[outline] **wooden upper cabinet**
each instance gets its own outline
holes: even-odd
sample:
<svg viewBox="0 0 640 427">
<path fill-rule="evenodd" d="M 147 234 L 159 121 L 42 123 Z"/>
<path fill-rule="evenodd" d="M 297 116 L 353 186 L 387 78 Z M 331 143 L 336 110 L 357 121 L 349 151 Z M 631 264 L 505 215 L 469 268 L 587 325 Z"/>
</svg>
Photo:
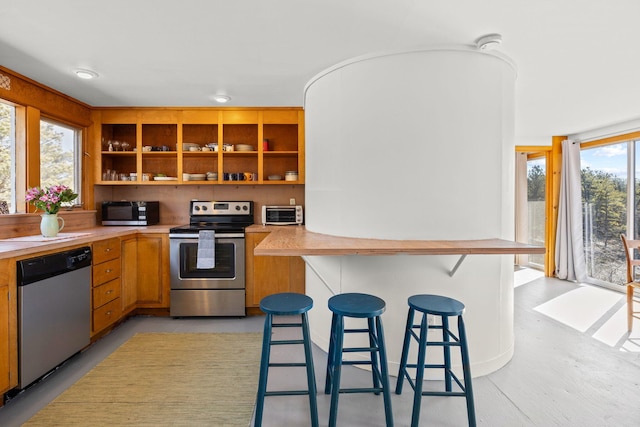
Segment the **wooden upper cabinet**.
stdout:
<svg viewBox="0 0 640 427">
<path fill-rule="evenodd" d="M 239 110 L 226 110 L 222 112 L 223 123 L 228 124 L 258 124 L 258 111 L 254 111 L 250 110 L 249 111 Z"/>
<path fill-rule="evenodd" d="M 182 123 L 187 124 L 217 124 L 219 120 L 219 112 L 215 110 L 181 110 L 181 119 Z"/>
<path fill-rule="evenodd" d="M 192 108 L 176 109 L 166 108 L 96 109 L 94 115 L 96 119 L 95 131 L 90 133 L 95 139 L 96 164 L 95 179 L 97 184 L 112 185 L 125 185 L 228 184 L 232 185 L 289 184 L 304 184 L 305 173 L 304 124 L 304 114 L 301 108 Z M 287 171 L 298 171 L 297 180 L 289 181 L 285 180 Z M 205 176 L 208 171 L 218 178 L 191 179 L 190 174 Z M 249 173 L 250 179 L 233 178 L 229 173 Z M 223 151 L 223 145 L 230 145 L 237 149 Z M 209 149 L 213 144 L 217 149 Z"/>
<path fill-rule="evenodd" d="M 263 124 L 298 124 L 299 122 L 298 111 L 294 110 L 285 111 L 281 110 L 275 110 L 271 111 L 262 111 L 263 119 Z"/>
<path fill-rule="evenodd" d="M 177 123 L 178 119 L 178 110 L 162 109 L 145 109 L 139 111 L 139 118 L 142 123 L 157 124 L 173 124 Z"/>
<path fill-rule="evenodd" d="M 135 110 L 101 110 L 101 122 L 104 124 L 134 124 L 138 122 L 138 112 Z"/>
</svg>

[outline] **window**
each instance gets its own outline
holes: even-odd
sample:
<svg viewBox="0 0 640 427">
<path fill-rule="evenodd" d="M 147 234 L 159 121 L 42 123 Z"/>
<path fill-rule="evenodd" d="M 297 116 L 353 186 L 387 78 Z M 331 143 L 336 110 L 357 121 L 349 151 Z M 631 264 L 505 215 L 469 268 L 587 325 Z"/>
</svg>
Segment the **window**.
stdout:
<svg viewBox="0 0 640 427">
<path fill-rule="evenodd" d="M 54 185 L 64 185 L 69 187 L 79 194 L 78 198 L 74 203 L 81 203 L 81 197 L 82 157 L 81 130 L 47 119 L 42 119 L 40 123 L 40 187 L 48 187 Z"/>
<path fill-rule="evenodd" d="M 626 262 L 620 234 L 634 235 L 632 221 L 639 221 L 634 207 L 636 203 L 634 193 L 638 191 L 638 181 L 635 177 L 635 160 L 636 144 L 632 141 L 593 147 L 581 150 L 581 174 L 583 209 L 583 223 L 585 254 L 587 267 L 587 275 L 592 283 L 607 286 L 618 286 L 626 283 Z M 635 190 L 628 188 L 628 182 L 636 182 Z"/>
<path fill-rule="evenodd" d="M 527 201 L 528 223 L 528 234 L 527 243 L 532 245 L 541 246 L 545 246 L 546 204 L 546 158 L 542 158 L 527 160 Z M 529 266 L 541 269 L 544 268 L 544 254 L 530 254 L 528 257 Z"/>
<path fill-rule="evenodd" d="M 16 123 L 15 116 L 16 110 L 14 106 L 0 102 L 0 177 L 3 177 L 0 181 L 0 212 L 5 213 L 16 213 L 16 145 L 15 141 L 16 135 Z M 6 211 L 4 205 L 6 201 Z"/>
<path fill-rule="evenodd" d="M 529 151 L 532 147 L 526 147 L 527 151 L 517 150 L 516 155 L 515 169 L 516 173 L 515 188 L 516 201 L 515 234 L 516 241 L 537 246 L 547 246 L 548 227 L 547 220 L 547 214 L 549 207 L 547 201 L 547 192 L 548 158 L 551 150 Z M 547 271 L 546 254 L 517 254 L 515 258 L 516 265 Z"/>
</svg>

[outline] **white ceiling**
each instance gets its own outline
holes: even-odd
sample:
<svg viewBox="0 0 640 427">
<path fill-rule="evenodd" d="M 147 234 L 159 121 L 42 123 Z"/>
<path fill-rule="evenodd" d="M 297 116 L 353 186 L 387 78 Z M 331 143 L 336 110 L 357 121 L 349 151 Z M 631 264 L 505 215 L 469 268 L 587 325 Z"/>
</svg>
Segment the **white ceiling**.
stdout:
<svg viewBox="0 0 640 427">
<path fill-rule="evenodd" d="M 210 96 L 217 92 L 231 95 L 231 106 L 302 106 L 304 86 L 315 74 L 345 59 L 374 52 L 450 44 L 472 45 L 479 36 L 495 32 L 503 35 L 502 52 L 513 59 L 519 69 L 516 85 L 516 144 L 548 144 L 552 135 L 564 135 L 640 118 L 639 0 L 197 0 L 107 0 L 102 2 L 81 0 L 3 0 L 0 9 L 0 64 L 93 106 L 214 106 Z M 77 68 L 90 68 L 101 75 L 93 81 L 79 80 L 72 72 Z"/>
</svg>

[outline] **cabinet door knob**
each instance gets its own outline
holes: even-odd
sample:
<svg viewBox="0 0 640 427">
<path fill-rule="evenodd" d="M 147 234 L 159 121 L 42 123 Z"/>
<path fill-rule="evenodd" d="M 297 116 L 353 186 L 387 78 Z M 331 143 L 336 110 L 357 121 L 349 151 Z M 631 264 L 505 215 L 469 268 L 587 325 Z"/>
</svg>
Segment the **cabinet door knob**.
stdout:
<svg viewBox="0 0 640 427">
<path fill-rule="evenodd" d="M 106 316 L 112 315 L 110 314 L 113 312 L 109 311 L 106 313 Z"/>
<path fill-rule="evenodd" d="M 108 295 L 112 293 L 113 291 L 114 290 L 109 290 L 105 293 Z"/>
<path fill-rule="evenodd" d="M 109 273 L 113 270 L 111 269 L 106 269 L 105 272 L 107 273 Z"/>
<path fill-rule="evenodd" d="M 111 248 L 106 248 L 106 252 L 110 252 L 111 250 Z"/>
</svg>

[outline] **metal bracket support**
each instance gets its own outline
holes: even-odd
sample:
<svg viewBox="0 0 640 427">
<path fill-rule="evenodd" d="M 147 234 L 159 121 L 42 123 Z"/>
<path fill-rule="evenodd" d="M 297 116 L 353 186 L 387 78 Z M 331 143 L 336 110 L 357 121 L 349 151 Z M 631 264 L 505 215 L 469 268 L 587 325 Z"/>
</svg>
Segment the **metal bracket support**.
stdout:
<svg viewBox="0 0 640 427">
<path fill-rule="evenodd" d="M 462 263 L 465 259 L 467 255 L 465 254 L 463 255 L 461 255 L 459 259 L 455 265 L 449 273 L 449 277 L 453 277 L 456 272 Z"/>
</svg>

